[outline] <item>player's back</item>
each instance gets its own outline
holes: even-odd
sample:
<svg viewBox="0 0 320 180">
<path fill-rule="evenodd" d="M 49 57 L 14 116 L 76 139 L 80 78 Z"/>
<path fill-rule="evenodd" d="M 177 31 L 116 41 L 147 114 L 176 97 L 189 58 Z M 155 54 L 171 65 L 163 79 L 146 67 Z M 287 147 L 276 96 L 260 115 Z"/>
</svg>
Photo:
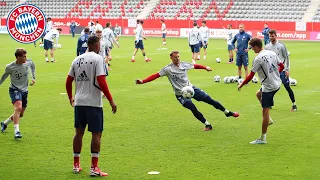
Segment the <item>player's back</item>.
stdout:
<svg viewBox="0 0 320 180">
<path fill-rule="evenodd" d="M 262 90 L 265 92 L 270 92 L 279 89 L 281 84 L 280 75 L 278 69 L 278 65 L 280 62 L 279 58 L 277 56 L 274 52 L 267 50 L 262 50 L 257 56 L 254 60 L 253 65 L 253 69 L 256 69 L 262 84 Z"/>
<path fill-rule="evenodd" d="M 97 76 L 105 75 L 102 56 L 99 55 L 94 52 L 87 52 L 77 57 L 73 62 L 70 72 L 75 79 L 76 90 L 75 97 L 75 106 L 83 106 L 102 107 L 102 97 L 101 93 L 100 88 L 97 81 Z"/>
<path fill-rule="evenodd" d="M 200 36 L 200 30 L 196 27 L 194 27 L 194 29 L 193 27 L 189 33 L 189 37 L 188 35 L 189 39 L 189 45 L 194 45 L 199 43 L 200 40 L 201 42 L 201 36 L 200 38 L 201 34 Z"/>
<path fill-rule="evenodd" d="M 87 43 L 89 36 L 88 34 L 84 34 L 80 36 L 78 40 L 78 44 L 77 46 L 79 53 L 79 55 L 84 54 L 86 51 L 88 47 Z"/>
</svg>

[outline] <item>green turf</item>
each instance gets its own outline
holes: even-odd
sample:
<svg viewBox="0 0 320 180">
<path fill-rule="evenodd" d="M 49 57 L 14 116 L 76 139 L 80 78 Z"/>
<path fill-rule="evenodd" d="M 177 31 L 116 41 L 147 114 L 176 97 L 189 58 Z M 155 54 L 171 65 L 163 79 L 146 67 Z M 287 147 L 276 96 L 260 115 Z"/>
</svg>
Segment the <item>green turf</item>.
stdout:
<svg viewBox="0 0 320 180">
<path fill-rule="evenodd" d="M 260 179 L 320 179 L 319 169 L 320 163 L 319 153 L 320 143 L 319 75 L 318 69 L 320 65 L 318 54 L 319 50 L 319 42 L 285 42 L 291 54 L 291 74 L 299 83 L 293 90 L 297 100 L 298 112 L 290 113 L 291 102 L 283 86 L 275 97 L 275 106 L 271 111 L 271 115 L 275 122 L 269 129 L 267 145 L 250 145 L 249 143 L 261 134 L 261 109 L 255 97 L 255 92 L 260 88 L 259 84 L 250 84 L 238 92 L 236 84 L 213 83 L 213 77 L 218 74 L 222 77 L 236 75 L 236 65 L 225 64 L 227 60 L 226 43 L 222 40 L 210 40 L 207 59 L 199 61 L 200 64 L 212 66 L 213 71 L 193 70 L 189 72 L 189 78 L 194 85 L 202 89 L 224 105 L 228 110 L 237 111 L 242 115 L 237 119 L 225 117 L 223 113 L 206 104 L 195 102 L 196 106 L 213 125 L 213 131 L 202 132 L 203 125 L 197 121 L 189 110 L 183 108 L 176 99 L 166 77 L 144 85 L 135 85 L 134 78 L 143 78 L 158 71 L 169 62 L 169 50 L 178 49 L 181 53 L 181 59 L 190 62 L 191 56 L 186 39 L 172 38 L 167 39 L 167 50 L 157 50 L 161 43 L 161 38 L 150 38 L 145 43 L 147 55 L 153 59 L 147 64 L 139 51 L 134 64 L 130 62 L 133 49 L 133 37 L 120 37 L 120 48 L 113 51 L 112 71 L 107 79 L 111 92 L 118 107 L 118 114 L 112 115 L 108 102 L 104 99 L 105 124 L 99 166 L 110 174 L 108 179 L 134 180 L 147 179 Z M 13 140 L 13 124 L 9 126 L 6 132 L 0 134 L 0 179 L 68 179 L 89 178 L 88 173 L 90 162 L 90 133 L 85 134 L 81 156 L 81 164 L 84 170 L 81 174 L 72 174 L 72 139 L 74 134 L 73 123 L 73 110 L 69 104 L 67 96 L 59 94 L 65 92 L 65 80 L 71 63 L 75 56 L 76 37 L 62 36 L 59 41 L 63 48 L 56 51 L 56 63 L 45 63 L 43 49 L 29 45 L 18 44 L 7 35 L 0 35 L 2 42 L 0 46 L 1 57 L 0 64 L 0 73 L 4 71 L 5 65 L 14 60 L 14 50 L 18 47 L 25 47 L 28 52 L 27 56 L 35 62 L 37 70 L 37 80 L 35 86 L 29 88 L 29 99 L 27 111 L 21 121 L 20 129 L 24 137 L 18 141 Z M 8 94 L 9 78 L 0 87 L 0 119 L 6 119 L 13 111 Z M 150 171 L 161 171 L 160 175 L 146 175 Z M 219 65 L 214 61 L 218 56 L 223 60 Z M 250 51 L 250 63 L 255 54 Z"/>
</svg>

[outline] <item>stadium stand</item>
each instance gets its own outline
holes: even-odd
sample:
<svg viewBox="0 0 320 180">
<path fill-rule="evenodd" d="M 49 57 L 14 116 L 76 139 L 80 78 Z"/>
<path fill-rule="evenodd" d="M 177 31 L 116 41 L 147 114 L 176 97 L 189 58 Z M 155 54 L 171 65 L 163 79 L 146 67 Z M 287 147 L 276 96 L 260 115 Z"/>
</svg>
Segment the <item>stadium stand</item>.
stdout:
<svg viewBox="0 0 320 180">
<path fill-rule="evenodd" d="M 312 19 L 313 22 L 320 22 L 320 5 L 319 5 L 315 14 Z"/>
<path fill-rule="evenodd" d="M 270 20 L 275 21 L 285 21 L 285 22 L 302 20 L 305 13 L 311 0 L 280 0 L 276 1 L 270 0 L 257 0 L 255 1 L 245 0 L 175 0 L 159 0 L 157 4 L 146 14 L 148 19 L 171 19 L 184 20 L 188 19 L 195 20 L 199 19 L 214 20 L 220 19 L 225 20 L 243 20 L 243 19 L 255 21 L 259 20 L 266 21 Z M 29 3 L 37 4 L 43 11 L 47 17 L 64 18 L 76 18 L 85 19 L 87 18 L 96 19 L 100 18 L 105 19 L 113 19 L 117 18 L 130 19 L 136 18 L 148 4 L 151 0 L 85 0 L 77 1 L 55 0 L 30 0 Z M 20 1 L 14 0 L 8 1 L 0 1 L 0 16 L 5 17 L 12 7 Z M 315 22 L 319 22 L 320 18 L 320 6 L 312 19 Z"/>
</svg>

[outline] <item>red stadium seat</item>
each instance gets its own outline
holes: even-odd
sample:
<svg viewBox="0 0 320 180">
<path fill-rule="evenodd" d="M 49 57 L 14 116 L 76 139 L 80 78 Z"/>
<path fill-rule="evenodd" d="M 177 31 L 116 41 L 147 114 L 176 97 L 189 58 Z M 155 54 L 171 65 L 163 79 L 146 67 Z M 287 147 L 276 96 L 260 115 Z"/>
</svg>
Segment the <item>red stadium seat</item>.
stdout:
<svg viewBox="0 0 320 180">
<path fill-rule="evenodd" d="M 175 16 L 180 17 L 180 13 L 176 13 L 178 14 Z"/>
<path fill-rule="evenodd" d="M 188 11 L 190 14 L 192 12 L 192 8 L 189 8 Z"/>
<path fill-rule="evenodd" d="M 184 11 L 183 10 L 181 7 L 179 11 L 180 13 Z"/>
<path fill-rule="evenodd" d="M 164 13 L 166 13 L 166 8 L 165 8 L 161 11 Z"/>
<path fill-rule="evenodd" d="M 199 9 L 199 5 L 196 5 L 196 9 Z"/>
<path fill-rule="evenodd" d="M 136 7 L 136 8 L 140 9 L 140 5 L 139 3 Z"/>
<path fill-rule="evenodd" d="M 188 0 L 184 3 L 187 5 L 191 4 L 190 3 Z"/>
<path fill-rule="evenodd" d="M 195 3 L 192 1 L 190 1 L 190 5 L 193 5 Z"/>
<path fill-rule="evenodd" d="M 169 5 L 173 6 L 171 5 L 173 5 L 173 1 L 169 1 Z"/>
<path fill-rule="evenodd" d="M 173 3 L 173 5 L 176 5 L 176 1 L 174 0 Z"/>
<path fill-rule="evenodd" d="M 140 1 L 140 5 L 143 5 L 144 1 Z"/>
<path fill-rule="evenodd" d="M 186 13 L 187 13 L 187 9 L 183 9 L 183 12 Z"/>
<path fill-rule="evenodd" d="M 108 3 L 108 1 L 104 1 L 104 5 L 107 5 Z"/>
<path fill-rule="evenodd" d="M 129 12 L 132 13 L 133 11 L 132 7 L 131 9 L 130 7 Z"/>
<path fill-rule="evenodd" d="M 124 5 L 127 5 L 127 1 L 124 1 Z"/>
<path fill-rule="evenodd" d="M 157 7 L 156 9 L 155 7 L 154 12 L 157 13 L 158 11 Z"/>
<path fill-rule="evenodd" d="M 123 11 L 122 16 L 125 16 L 125 13 Z"/>
<path fill-rule="evenodd" d="M 89 5 L 87 3 L 85 7 L 87 8 L 85 9 L 89 9 Z"/>
</svg>

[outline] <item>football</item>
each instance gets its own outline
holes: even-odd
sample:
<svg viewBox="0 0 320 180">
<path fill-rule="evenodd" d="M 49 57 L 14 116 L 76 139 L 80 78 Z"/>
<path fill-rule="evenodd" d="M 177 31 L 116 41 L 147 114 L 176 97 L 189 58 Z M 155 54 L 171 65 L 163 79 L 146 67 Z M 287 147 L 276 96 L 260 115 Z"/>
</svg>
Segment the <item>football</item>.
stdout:
<svg viewBox="0 0 320 180">
<path fill-rule="evenodd" d="M 221 62 L 221 59 L 220 58 L 216 58 L 216 62 L 219 63 Z"/>
<path fill-rule="evenodd" d="M 230 82 L 230 78 L 228 76 L 224 78 L 224 82 L 225 84 L 229 84 Z"/>
<path fill-rule="evenodd" d="M 292 86 L 296 86 L 297 84 L 297 80 L 295 79 L 290 79 L 290 85 Z"/>
<path fill-rule="evenodd" d="M 241 83 L 242 85 L 243 79 L 238 79 L 238 84 L 240 85 Z"/>
<path fill-rule="evenodd" d="M 58 44 L 56 45 L 58 49 L 62 48 L 61 44 Z"/>
<path fill-rule="evenodd" d="M 217 76 L 214 76 L 214 81 L 216 82 L 220 82 L 221 80 L 220 76 L 219 75 L 215 75 Z"/>
<path fill-rule="evenodd" d="M 182 89 L 182 96 L 185 98 L 191 98 L 194 96 L 194 92 L 195 93 L 193 88 L 191 87 L 193 86 L 187 86 L 183 88 Z"/>
<path fill-rule="evenodd" d="M 252 80 L 253 83 L 258 83 L 258 78 L 254 76 Z"/>
<path fill-rule="evenodd" d="M 230 79 L 230 83 L 234 83 L 236 78 L 234 77 L 236 76 L 230 76 L 229 79 Z"/>
</svg>

